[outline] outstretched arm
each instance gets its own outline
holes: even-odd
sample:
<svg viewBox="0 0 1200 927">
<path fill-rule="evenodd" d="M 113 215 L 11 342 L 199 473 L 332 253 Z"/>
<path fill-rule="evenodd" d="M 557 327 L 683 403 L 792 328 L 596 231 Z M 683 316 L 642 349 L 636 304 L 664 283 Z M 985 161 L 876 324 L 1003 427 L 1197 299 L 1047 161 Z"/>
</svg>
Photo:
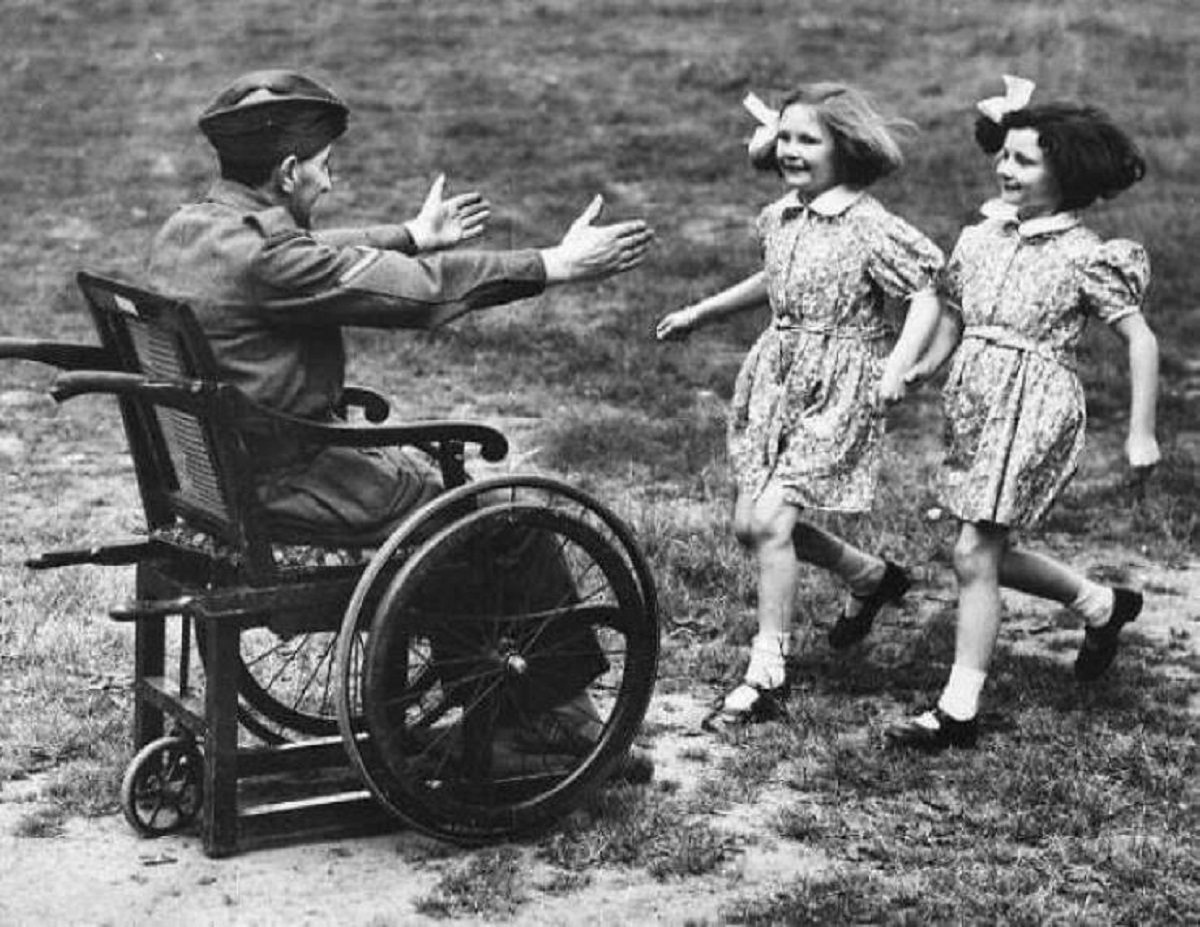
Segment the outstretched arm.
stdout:
<svg viewBox="0 0 1200 927">
<path fill-rule="evenodd" d="M 878 397 L 881 403 L 888 404 L 899 402 L 906 394 L 909 381 L 906 375 L 929 346 L 937 330 L 941 314 L 941 304 L 934 291 L 930 288 L 913 295 L 910 301 L 904 324 L 896 343 L 885 363 L 878 389 Z"/>
<path fill-rule="evenodd" d="M 1135 469 L 1151 468 L 1160 461 L 1160 453 L 1156 437 L 1156 414 L 1159 372 L 1159 356 L 1157 340 L 1141 312 L 1123 317 L 1112 324 L 1113 329 L 1128 343 L 1131 391 L 1129 433 L 1126 450 L 1130 465 Z"/>
<path fill-rule="evenodd" d="M 679 340 L 700 326 L 735 313 L 765 306 L 768 302 L 764 272 L 760 271 L 750 277 L 720 292 L 686 308 L 670 313 L 661 319 L 656 329 L 656 335 L 659 340 Z"/>
</svg>

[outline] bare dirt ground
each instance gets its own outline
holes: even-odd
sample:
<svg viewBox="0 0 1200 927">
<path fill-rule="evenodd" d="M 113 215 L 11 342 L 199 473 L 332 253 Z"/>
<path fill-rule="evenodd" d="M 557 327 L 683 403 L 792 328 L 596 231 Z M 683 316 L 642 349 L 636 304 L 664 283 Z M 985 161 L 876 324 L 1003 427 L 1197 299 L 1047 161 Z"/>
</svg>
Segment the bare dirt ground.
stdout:
<svg viewBox="0 0 1200 927">
<path fill-rule="evenodd" d="M 436 923 L 439 919 L 421 914 L 418 905 L 448 872 L 462 865 L 466 854 L 405 830 L 368 838 L 351 837 L 250 851 L 229 859 L 209 860 L 195 834 L 142 840 L 119 815 L 68 821 L 62 835 L 42 837 L 15 837 L 17 825 L 46 802 L 41 778 L 0 784 L 0 925 L 262 925 L 375 925 Z M 506 922 L 514 925 L 667 923 L 719 923 L 721 907 L 740 895 L 760 894 L 808 875 L 828 873 L 835 864 L 816 850 L 775 837 L 771 819 L 787 795 L 782 783 L 778 791 L 764 790 L 750 803 L 730 808 L 709 822 L 736 835 L 738 850 L 720 870 L 704 876 L 660 881 L 644 869 L 599 868 L 589 873 L 590 883 L 564 892 L 555 888 L 553 868 L 524 853 L 526 900 Z M 658 783 L 670 783 L 684 794 L 698 786 L 732 748 L 698 728 L 710 692 L 657 695 L 648 718 Z M 1156 647 L 1183 641 L 1200 651 L 1200 562 L 1169 570 L 1130 550 L 1128 557 L 1130 580 L 1148 590 L 1147 608 L 1131 632 Z M 1054 621 L 1055 607 L 1021 599 L 1020 618 L 1005 624 L 1002 645 L 1037 651 L 1068 666 L 1079 631 L 1063 629 Z M 120 506 L 131 487 L 116 443 L 92 461 L 89 480 L 79 480 L 56 501 L 70 511 L 76 492 Z M 952 603 L 944 589 L 919 591 L 917 609 L 906 611 L 901 621 L 914 628 Z M 9 496 L 4 507 L 9 518 L 21 507 L 31 519 L 47 501 Z M 25 448 L 5 445 L 0 452 L 11 460 L 25 457 Z M 1052 646 L 1063 636 L 1072 639 L 1070 648 Z M 482 923 L 486 920 L 465 918 L 454 923 Z M 69 465 L 52 454 L 56 467 Z M 46 459 L 44 445 L 34 455 Z"/>
<path fill-rule="evenodd" d="M 437 923 L 417 911 L 416 902 L 431 893 L 446 870 L 461 863 L 460 855 L 415 833 L 399 831 L 381 836 L 342 839 L 251 851 L 227 860 L 207 859 L 196 836 L 175 836 L 146 841 L 135 835 L 120 816 L 72 820 L 61 837 L 20 838 L 10 835 L 17 820 L 36 806 L 36 781 L 0 794 L 0 857 L 5 860 L 0 901 L 0 923 L 7 925 L 74 924 L 392 924 Z M 642 870 L 611 869 L 592 872 L 590 885 L 565 895 L 535 890 L 550 880 L 550 869 L 526 873 L 534 892 L 509 923 L 520 925 L 666 923 L 714 919 L 731 892 L 789 880 L 822 867 L 823 858 L 783 841 L 767 841 L 742 854 L 716 875 L 663 884 Z M 659 698 L 651 718 L 665 727 L 652 746 L 660 780 L 698 781 L 693 762 L 678 755 L 693 746 L 703 705 L 691 697 Z M 723 822 L 737 833 L 759 836 L 771 803 L 760 801 L 754 808 L 731 814 Z"/>
</svg>

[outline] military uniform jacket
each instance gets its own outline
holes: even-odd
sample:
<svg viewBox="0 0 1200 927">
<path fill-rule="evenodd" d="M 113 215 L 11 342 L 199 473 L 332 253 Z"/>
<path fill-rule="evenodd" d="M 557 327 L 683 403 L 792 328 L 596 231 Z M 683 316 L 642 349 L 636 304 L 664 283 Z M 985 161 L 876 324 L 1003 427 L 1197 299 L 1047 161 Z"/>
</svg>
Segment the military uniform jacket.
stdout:
<svg viewBox="0 0 1200 927">
<path fill-rule="evenodd" d="M 189 303 L 209 338 L 223 375 L 257 403 L 294 415 L 320 420 L 333 418 L 344 384 L 346 358 L 341 330 L 345 326 L 430 329 L 470 310 L 538 295 L 545 287 L 545 267 L 537 251 L 457 251 L 419 257 L 409 233 L 398 224 L 318 233 L 299 226 L 288 211 L 251 187 L 220 179 L 204 201 L 179 208 L 153 240 L 148 270 L 152 288 Z M 269 503 L 299 492 L 306 496 L 304 509 L 328 514 L 338 534 L 397 518 L 416 499 L 402 472 L 398 480 L 395 461 L 386 456 L 354 450 L 355 460 L 320 460 L 327 455 L 266 442 L 259 457 L 266 471 L 261 488 Z"/>
</svg>

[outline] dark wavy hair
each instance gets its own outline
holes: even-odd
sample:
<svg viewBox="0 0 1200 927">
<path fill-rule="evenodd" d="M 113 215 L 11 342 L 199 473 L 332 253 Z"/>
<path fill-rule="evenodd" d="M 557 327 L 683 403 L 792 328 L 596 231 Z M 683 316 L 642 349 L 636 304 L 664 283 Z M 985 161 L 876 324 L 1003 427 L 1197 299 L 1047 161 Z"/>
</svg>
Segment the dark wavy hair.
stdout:
<svg viewBox="0 0 1200 927">
<path fill-rule="evenodd" d="M 975 122 L 975 139 L 985 154 L 994 155 L 999 152 L 1010 129 L 1029 128 L 1038 132 L 1038 142 L 1062 195 L 1061 209 L 1076 210 L 1089 206 L 1098 199 L 1110 199 L 1142 179 L 1146 171 L 1146 163 L 1136 145 L 1112 120 L 1105 112 L 1095 107 L 1067 102 L 1050 102 L 1023 108 L 1006 114 L 999 123 L 980 115 Z"/>
<path fill-rule="evenodd" d="M 832 136 L 835 148 L 836 173 L 838 181 L 856 187 L 864 187 L 897 170 L 905 162 L 896 136 L 902 131 L 915 131 L 915 124 L 907 120 L 886 118 L 879 113 L 869 98 L 859 90 L 839 83 L 822 82 L 802 86 L 786 96 L 779 108 L 780 115 L 790 106 L 799 104 L 812 107 L 821 123 Z M 779 173 L 779 165 L 773 144 L 750 160 L 754 168 L 761 171 Z"/>
</svg>

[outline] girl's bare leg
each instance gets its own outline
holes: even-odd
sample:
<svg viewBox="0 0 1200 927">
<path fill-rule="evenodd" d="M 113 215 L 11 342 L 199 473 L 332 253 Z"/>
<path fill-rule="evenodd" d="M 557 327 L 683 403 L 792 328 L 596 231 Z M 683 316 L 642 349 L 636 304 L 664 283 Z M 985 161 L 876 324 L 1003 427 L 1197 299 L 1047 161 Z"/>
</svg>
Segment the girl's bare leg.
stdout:
<svg viewBox="0 0 1200 927">
<path fill-rule="evenodd" d="M 799 514 L 797 508 L 785 502 L 783 490 L 771 484 L 754 502 L 749 514 L 748 535 L 759 566 L 758 596 L 757 614 L 759 633 L 765 636 L 786 637 L 790 635 L 793 621 L 799 568 L 792 542 L 792 533 Z"/>
<path fill-rule="evenodd" d="M 967 523 L 962 526 L 954 551 L 954 568 L 959 587 L 958 615 L 956 637 L 955 664 L 986 674 L 993 653 L 1000 626 L 1001 610 L 1000 584 L 1001 566 L 1008 543 L 1008 531 L 1002 527 Z"/>
<path fill-rule="evenodd" d="M 937 752 L 950 746 L 973 746 L 976 739 L 976 717 L 980 697 L 999 631 L 1001 615 L 1000 581 L 1001 565 L 1008 543 L 1008 529 L 992 525 L 967 523 L 962 525 L 954 550 L 954 567 L 959 589 L 955 658 L 949 679 L 934 709 L 891 727 L 885 732 L 892 746 Z"/>
<path fill-rule="evenodd" d="M 798 516 L 798 510 L 784 501 L 782 489 L 771 486 L 755 500 L 739 494 L 734 511 L 734 529 L 738 539 L 754 553 L 759 567 L 757 622 L 758 627 L 743 683 L 727 694 L 719 707 L 704 721 L 707 727 L 744 723 L 769 716 L 768 708 L 775 710 L 774 697 L 770 692 L 781 688 L 786 682 L 786 656 L 789 650 L 799 566 L 792 546 L 791 533 Z"/>
<path fill-rule="evenodd" d="M 1123 625 L 1135 620 L 1143 607 L 1143 598 L 1140 592 L 1125 587 L 1111 587 L 1092 581 L 1050 557 L 1010 547 L 1005 553 L 1001 564 L 1000 581 L 1003 586 L 1061 603 L 1080 616 L 1088 629 L 1076 660 L 1074 672 L 1082 681 L 1092 681 L 1102 676 L 1116 656 L 1118 636 Z"/>
<path fill-rule="evenodd" d="M 1047 556 L 1008 545 L 1005 550 L 1000 564 L 999 579 L 1000 586 L 1068 605 L 1074 601 L 1082 589 L 1084 578 L 1065 565 Z"/>
</svg>

